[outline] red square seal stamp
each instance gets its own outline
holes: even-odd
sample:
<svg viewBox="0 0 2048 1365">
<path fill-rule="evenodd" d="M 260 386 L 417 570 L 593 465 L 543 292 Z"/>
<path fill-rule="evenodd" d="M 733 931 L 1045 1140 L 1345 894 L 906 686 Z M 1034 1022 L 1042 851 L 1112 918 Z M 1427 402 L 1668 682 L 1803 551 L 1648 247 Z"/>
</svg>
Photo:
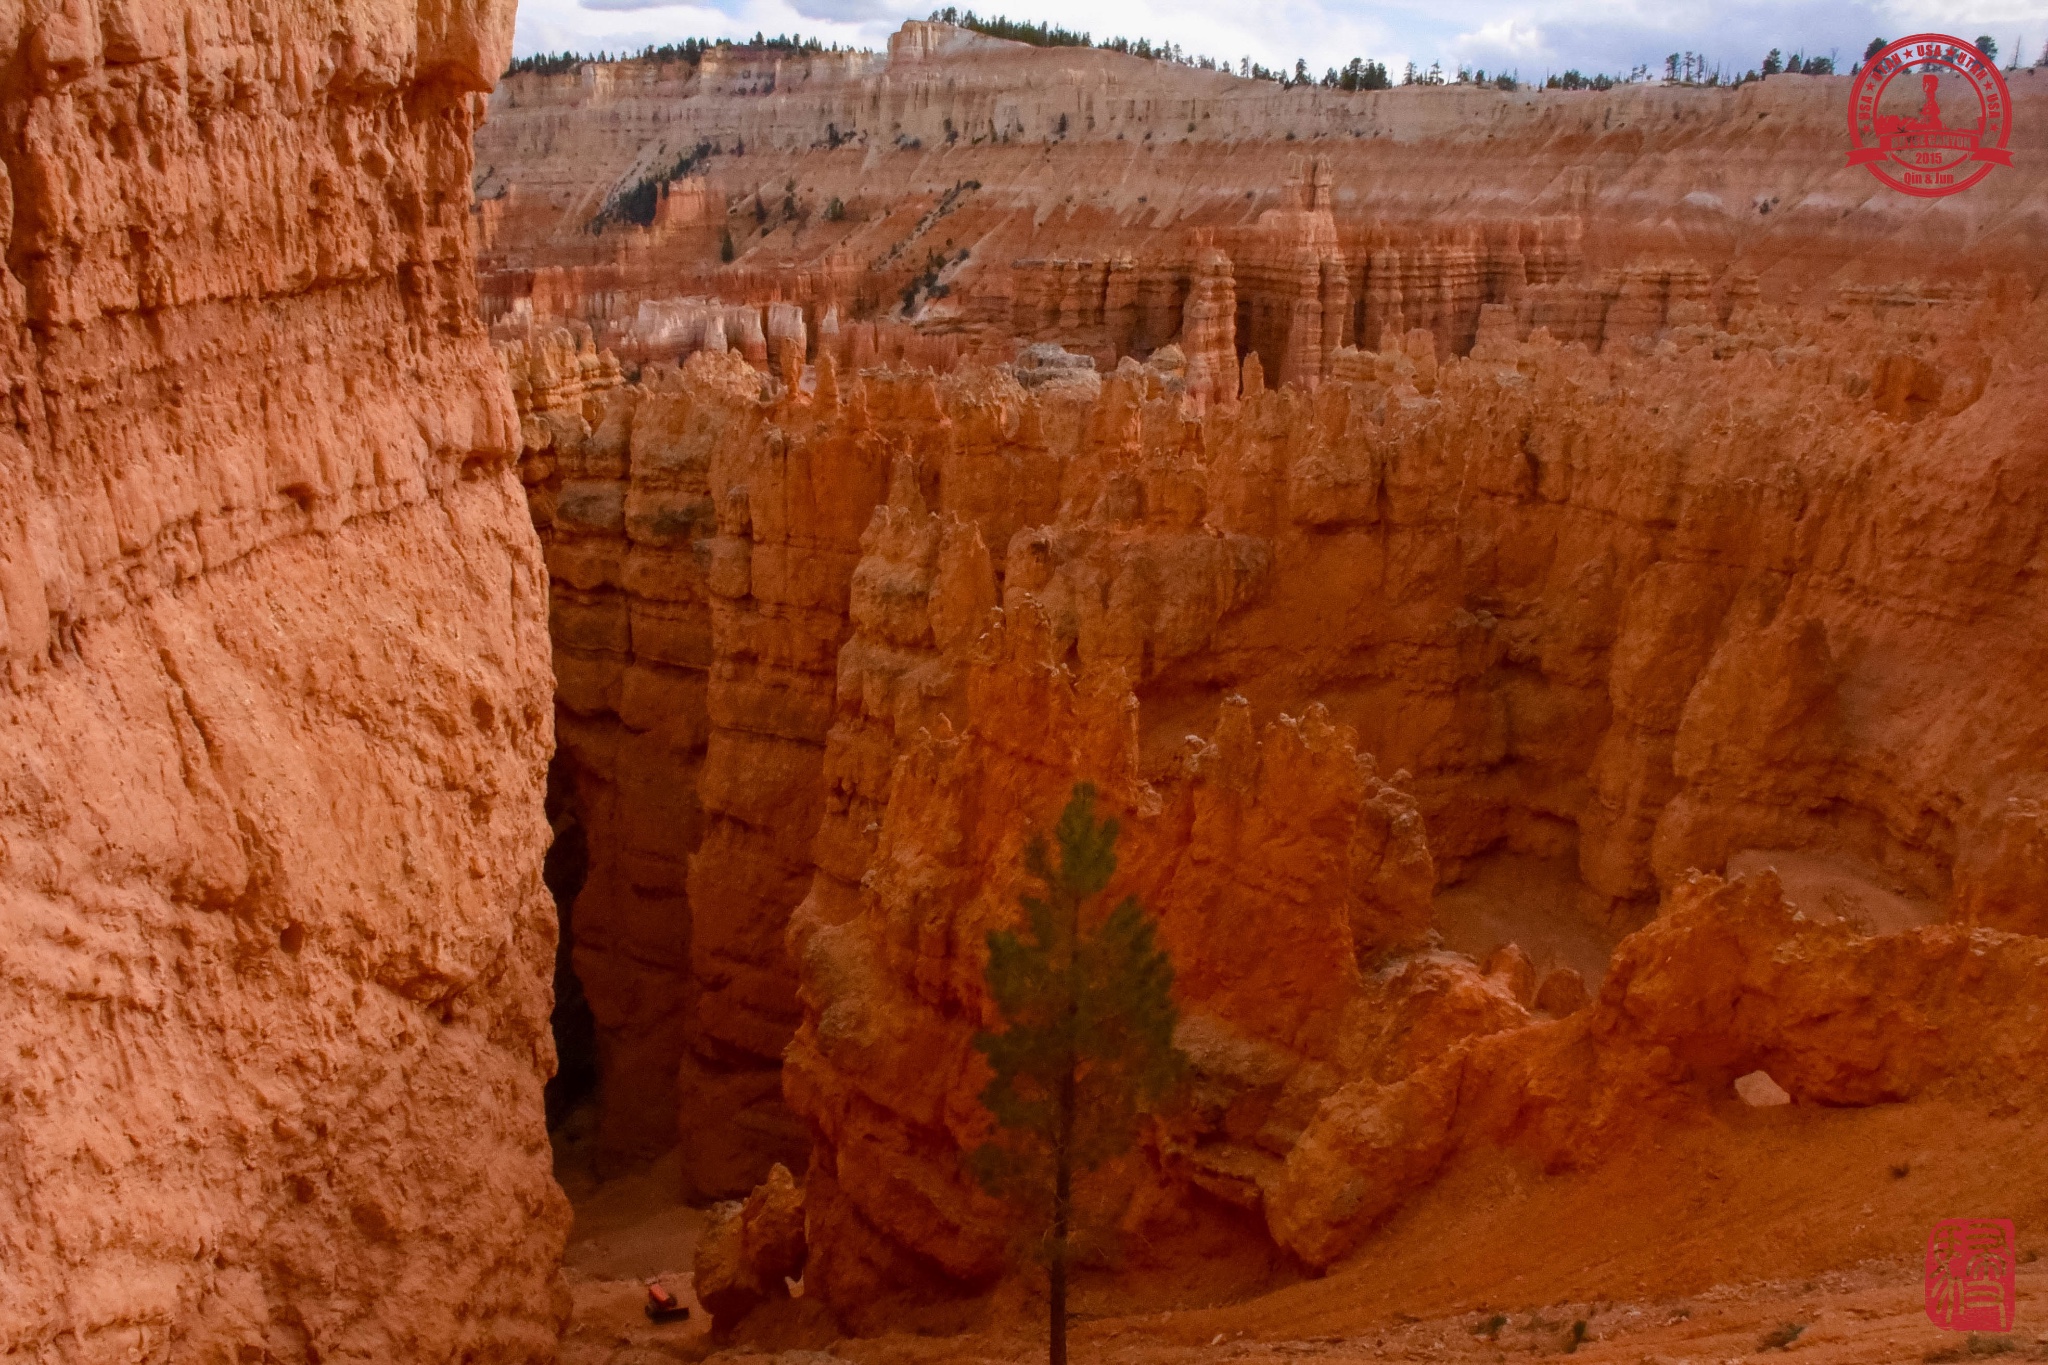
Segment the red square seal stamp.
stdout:
<svg viewBox="0 0 2048 1365">
<path fill-rule="evenodd" d="M 2003 1332 L 2013 1327 L 2016 1309 L 2016 1249 L 2014 1223 L 2008 1219 L 1949 1218 L 1937 1222 L 1928 1234 L 1924 1271 L 1924 1299 L 1927 1316 L 1935 1326 L 1956 1331 Z"/>
</svg>

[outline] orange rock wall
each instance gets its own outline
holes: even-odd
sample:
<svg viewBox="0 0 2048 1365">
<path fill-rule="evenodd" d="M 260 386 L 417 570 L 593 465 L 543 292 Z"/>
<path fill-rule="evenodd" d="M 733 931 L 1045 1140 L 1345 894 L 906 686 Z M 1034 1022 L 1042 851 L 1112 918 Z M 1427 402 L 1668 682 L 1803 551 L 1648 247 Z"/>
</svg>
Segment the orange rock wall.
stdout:
<svg viewBox="0 0 2048 1365">
<path fill-rule="evenodd" d="M 857 1319 L 891 1302 L 984 1284 L 1001 1265 L 1001 1216 L 963 1181 L 957 1154 L 978 1139 L 979 943 L 1010 906 L 1018 840 L 1082 776 L 1101 782 L 1131 826 L 1130 885 L 1162 914 L 1214 1100 L 1129 1183 L 1132 1219 L 1190 1235 L 1221 1218 L 1261 1214 L 1316 1106 L 1349 1076 L 1398 1077 L 1469 1035 L 1525 1026 L 1534 988 L 1428 952 L 1436 893 L 1504 854 L 1568 864 L 1577 890 L 1565 917 L 1614 935 L 1643 924 L 1689 871 L 1776 849 L 1838 857 L 1959 921 L 2039 931 L 2039 756 L 2028 683 L 2048 644 L 2030 625 L 2039 552 L 2038 305 L 2009 289 L 1920 312 L 1846 294 L 1829 315 L 1737 302 L 1726 325 L 1672 325 L 1604 354 L 1480 322 L 1470 357 L 1439 362 L 1436 337 L 1417 327 L 1379 351 L 1334 350 L 1321 388 L 1270 390 L 1247 361 L 1241 401 L 1184 402 L 1177 372 L 1132 364 L 1026 390 L 1006 371 L 766 378 L 730 353 L 655 379 L 701 405 L 720 525 L 701 542 L 713 604 L 712 747 L 700 791 L 727 812 L 692 860 L 696 1007 L 681 1126 L 721 1185 L 789 1151 L 767 1080 L 802 1006 L 784 1088 L 813 1136 L 810 1210 L 820 1292 Z M 1266 980 L 1266 966 L 1335 971 L 1329 981 Z M 1300 944 L 1246 958 L 1247 924 L 1262 938 Z"/>
<path fill-rule="evenodd" d="M 33 4 L 0 10 L 0 378 L 8 421 L 0 425 L 0 925 L 0 1356 L 68 1360 L 550 1360 L 565 1307 L 555 1294 L 568 1210 L 552 1180 L 541 1116 L 554 914 L 541 880 L 543 775 L 552 740 L 543 566 L 512 469 L 517 417 L 476 315 L 469 141 L 510 41 L 509 4 L 355 8 L 191 2 Z"/>
<path fill-rule="evenodd" d="M 1210 705 L 1233 689 L 1275 710 L 1296 698 L 1327 701 L 1389 767 L 1411 770 L 1446 855 L 1465 859 L 1505 837 L 1537 849 L 1576 845 L 1583 875 L 1611 903 L 1647 903 L 1689 861 L 1716 865 L 1738 846 L 1694 831 L 1734 818 L 1757 847 L 1797 834 L 1802 817 L 1755 784 L 1789 761 L 1871 806 L 1856 851 L 1945 900 L 1958 840 L 1996 812 L 1955 804 L 1976 778 L 1942 777 L 1919 731 L 1948 703 L 1928 694 L 1911 720 L 1884 702 L 1869 719 L 1900 731 L 1872 749 L 1771 750 L 1798 727 L 1716 709 L 1722 671 L 1755 665 L 1806 678 L 1781 706 L 1823 706 L 1851 682 L 1853 646 L 1836 642 L 1837 594 L 1871 597 L 1884 630 L 1926 635 L 1929 661 L 1954 654 L 1904 601 L 1925 593 L 1987 613 L 2024 587 L 2030 532 L 1999 513 L 2007 462 L 1984 452 L 2029 447 L 2019 416 L 2033 308 L 1993 302 L 1949 315 L 1946 340 L 1911 360 L 1912 333 L 1871 310 L 1833 322 L 1751 308 L 1736 326 L 1639 359 L 1596 358 L 1542 339 L 1439 367 L 1430 348 L 1338 354 L 1355 379 L 1315 393 L 1268 391 L 1198 419 L 1177 408 L 1156 373 L 1137 366 L 1103 380 L 1101 399 L 1043 398 L 971 372 L 943 381 L 865 377 L 830 411 L 806 394 L 779 401 L 798 423 L 869 424 L 899 447 L 898 494 L 975 527 L 1005 585 L 1043 598 L 1069 648 L 1121 661 L 1147 705 Z M 1946 482 L 1972 556 L 2008 566 L 1995 581 L 1930 564 L 1936 583 L 1909 591 L 1895 551 L 1858 540 L 1909 478 Z M 884 518 L 870 528 L 872 566 L 853 576 L 854 627 L 893 621 L 862 587 L 890 556 L 928 556 L 938 541 Z M 2013 742 L 1989 736 L 1969 742 L 1987 771 L 2002 767 Z M 930 637 L 888 623 L 892 658 Z M 1915 399 L 1900 375 L 1918 365 L 1936 398 Z M 1668 765 L 1679 782 L 1653 795 L 1639 784 Z M 889 591 L 910 591 L 937 569 L 924 566 Z M 1796 454 L 1760 436 L 1797 430 Z M 1680 666 L 1671 632 L 1699 657 Z M 1104 540 L 1090 525 L 1131 526 Z M 853 679 L 841 656 L 842 707 Z"/>
<path fill-rule="evenodd" d="M 1844 163 L 1847 78 L 1782 76 L 1732 89 L 1634 85 L 1603 92 L 1420 87 L 1359 94 L 1278 86 L 1092 50 L 1028 48 L 950 31 L 929 50 L 906 38 L 884 63 L 819 55 L 742 86 L 679 64 L 595 63 L 569 75 L 513 77 L 498 93 L 479 150 L 490 244 L 483 263 L 486 317 L 511 320 L 527 298 L 541 324 L 570 319 L 625 332 L 641 300 L 692 296 L 799 302 L 816 318 L 835 305 L 846 321 L 900 309 L 900 293 L 940 254 L 949 294 L 917 312 L 930 330 L 1066 335 L 1140 357 L 1174 338 L 1201 231 L 1227 250 L 1258 324 L 1238 337 L 1279 381 L 1291 377 L 1284 341 L 1298 303 L 1314 298 L 1321 349 L 1377 344 L 1383 328 L 1429 327 L 1453 353 L 1472 342 L 1480 302 L 1519 302 L 1556 336 L 1599 342 L 1609 314 L 1630 335 L 1653 314 L 1755 287 L 1775 303 L 1821 296 L 1838 285 L 1969 279 L 1988 267 L 2041 276 L 2028 225 L 2041 206 L 2038 179 L 1997 176 L 1933 214 Z M 587 230 L 610 196 L 708 144 L 715 153 L 686 176 L 687 221 Z M 1292 251 L 1259 244 L 1259 222 L 1297 211 L 1319 193 L 1337 232 L 1306 281 Z M 2048 74 L 2014 73 L 2015 156 L 2048 154 Z M 1321 158 L 1323 175 L 1304 177 L 1296 158 Z M 719 262 L 721 234 L 730 231 L 738 259 Z"/>
<path fill-rule="evenodd" d="M 674 1141 L 675 1060 L 684 1044 L 691 993 L 688 861 L 704 832 L 697 787 L 709 734 L 705 697 L 712 655 L 709 597 L 692 542 L 712 527 L 707 448 L 690 440 L 691 407 L 675 394 L 622 389 L 618 367 L 569 342 L 510 348 L 504 355 L 524 414 L 521 472 L 548 557 L 556 687 L 556 780 L 589 851 L 588 871 L 572 908 L 573 962 L 598 1026 L 601 1073 L 613 1078 L 601 1130 L 607 1148 L 620 1152 L 662 1151 Z"/>
<path fill-rule="evenodd" d="M 780 411 L 759 401 L 760 381 L 746 364 L 731 355 L 687 368 L 684 383 L 701 374 L 722 398 L 710 473 L 716 494 L 716 536 L 705 542 L 715 650 L 708 699 L 711 739 L 701 791 L 709 823 L 691 865 L 690 891 L 695 913 L 693 964 L 700 990 L 689 1053 L 685 1056 L 682 1131 L 694 1179 L 715 1193 L 750 1188 L 773 1160 L 798 1161 L 806 1146 L 801 1130 L 780 1106 L 779 1057 L 798 1016 L 793 979 L 781 947 L 781 929 L 813 878 L 812 843 L 822 802 L 824 740 L 831 721 L 835 662 L 849 629 L 847 598 L 869 509 L 880 498 L 887 456 L 880 444 L 855 432 L 814 433 L 785 429 Z"/>
<path fill-rule="evenodd" d="M 2014 468 L 2043 469 L 2023 420 L 2038 310 L 1986 308 L 1951 338 L 1948 409 L 1914 422 L 1868 380 L 1894 334 L 1874 325 L 1809 370 L 1789 361 L 1796 328 L 1759 313 L 1723 340 L 1639 364 L 1591 361 L 1538 344 L 1436 370 L 1422 394 L 1403 354 L 1377 358 L 1383 379 L 1259 396 L 1189 426 L 1135 369 L 1067 421 L 1058 516 L 1007 538 L 1000 589 L 973 519 L 942 520 L 903 477 L 858 574 L 817 885 L 790 930 L 807 1009 L 785 1084 L 817 1133 L 809 1208 L 819 1289 L 855 1322 L 884 1320 L 892 1291 L 916 1298 L 985 1283 L 1004 1266 L 1005 1216 L 965 1180 L 959 1155 L 980 1139 L 980 943 L 1011 911 L 1023 830 L 1050 819 L 1072 780 L 1100 780 L 1130 828 L 1120 883 L 1159 913 L 1212 1111 L 1159 1137 L 1149 1176 L 1121 1175 L 1123 1220 L 1169 1247 L 1219 1202 L 1265 1213 L 1282 1245 L 1320 1265 L 1371 1227 L 1369 1212 L 1336 1214 L 1352 1176 L 1295 1172 L 1294 1145 L 1337 1075 L 1400 1077 L 1471 1035 L 1521 1028 L 1527 1000 L 1423 954 L 1371 991 L 1341 973 L 1321 985 L 1268 974 L 1342 968 L 1420 946 L 1432 925 L 1428 893 L 1489 849 L 1576 857 L 1585 917 L 1632 926 L 1687 873 L 1751 848 L 1827 850 L 1874 868 L 1959 918 L 2038 932 L 2030 797 L 2039 755 L 2024 683 L 2045 642 L 1988 624 L 2028 597 L 2041 538 L 2034 513 L 2001 514 Z M 1879 1091 L 1815 1089 L 1808 1071 L 1867 1072 L 1855 1032 L 1778 1045 L 1712 1017 L 1669 1023 L 1715 1064 L 1645 1080 L 1680 1112 L 1725 1065 L 1773 1065 L 1828 1102 L 1866 1102 Z M 1961 1004 L 1901 1095 L 1975 1066 Z M 1394 1178 L 1370 1164 L 1357 1179 L 1398 1192 L 1435 1171 L 1447 1120 L 1418 1117 L 1409 1137 L 1438 1156 Z M 954 425 L 996 426 L 1001 391 L 963 376 Z M 1861 983 L 1890 948 L 1862 937 L 1837 967 Z M 2026 993 L 1958 984 L 1925 989 L 2003 1009 Z M 1208 780 L 1255 804 L 1228 818 L 1200 815 Z M 1020 403 L 1020 457 L 1055 419 Z M 1550 1082 L 1534 1072 L 1481 1086 L 1489 1101 Z M 1970 888 L 1996 883 L 2009 910 L 1986 922 Z M 1971 339 L 1990 336 L 2009 360 L 1978 371 Z M 1876 1008 L 1883 986 L 1850 986 L 1839 1009 Z M 1367 779 L 1319 777 L 1292 745 Z M 1798 455 L 1756 437 L 1798 421 Z M 1317 1242 L 1299 1227 L 1336 1219 L 1346 1240 Z M 1953 571 L 1908 545 L 1957 544 Z M 1251 720 L 1299 710 L 1258 745 Z M 1963 872 L 1975 847 L 2006 870 Z M 939 455 L 937 507 L 956 465 Z M 1902 514 L 1914 531 L 1871 535 Z M 1950 603 L 1939 625 L 1917 603 Z"/>
<path fill-rule="evenodd" d="M 808 1147 L 809 1286 L 856 1326 L 989 1286 L 1006 1267 L 1006 1216 L 963 1179 L 958 1154 L 979 1140 L 980 945 L 1013 906 L 1019 841 L 1086 776 L 1127 825 L 1126 887 L 1153 904 L 1177 961 L 1197 1098 L 1106 1179 L 1119 1220 L 1149 1237 L 1158 1265 L 1222 1255 L 1241 1274 L 1342 1256 L 1465 1144 L 1520 1140 L 1518 1099 L 1624 1072 L 1658 1122 L 1698 1114 L 1733 1056 L 1769 1060 L 1827 1102 L 1866 1102 L 1844 1031 L 1775 1054 L 1728 1011 L 1615 1021 L 1616 990 L 1720 990 L 1788 943 L 1846 978 L 1773 1019 L 1890 1010 L 1881 979 L 1985 1006 L 1951 960 L 1964 930 L 2038 935 L 2048 890 L 2042 746 L 2029 691 L 2048 649 L 2039 627 L 2042 312 L 2037 179 L 1926 211 L 1840 165 L 1840 81 L 1790 76 L 1731 90 L 1294 92 L 1102 53 L 1023 49 L 911 23 L 884 64 L 817 60 L 748 78 L 626 63 L 507 83 L 488 137 L 486 315 L 531 358 L 563 321 L 595 340 L 524 393 L 530 491 L 554 564 L 564 730 L 586 820 L 618 840 L 577 913 L 634 929 L 577 949 L 609 990 L 607 1121 L 623 1143 L 659 1146 L 672 1108 L 698 1194 L 735 1194 Z M 1799 905 L 1837 907 L 1808 865 L 1855 885 L 1848 937 L 1818 946 L 1763 916 L 1725 944 L 1715 907 L 1777 905 L 1754 874 L 1728 899 L 1690 879 L 1778 866 Z M 702 681 L 630 712 L 635 661 L 666 648 L 648 603 L 668 593 L 701 641 Z M 707 142 L 714 150 L 651 228 L 584 229 L 611 192 Z M 604 456 L 604 528 L 563 521 L 555 412 Z M 1944 1004 L 1903 1094 L 1978 1084 Z M 664 540 L 634 522 L 684 463 L 701 506 Z M 1456 908 L 1489 898 L 1517 923 L 1471 929 Z M 1485 1075 L 1491 1118 L 1464 1112 L 1466 1076 Z M 1557 933 L 1588 947 L 1576 968 L 1536 940 Z M 2024 942 L 2000 959 L 2007 984 L 2032 971 Z M 1573 1140 L 1569 1124 L 1532 1143 L 1547 1162 Z M 1860 920 L 1866 890 L 1905 920 Z M 659 539 L 665 568 L 628 570 Z"/>
</svg>

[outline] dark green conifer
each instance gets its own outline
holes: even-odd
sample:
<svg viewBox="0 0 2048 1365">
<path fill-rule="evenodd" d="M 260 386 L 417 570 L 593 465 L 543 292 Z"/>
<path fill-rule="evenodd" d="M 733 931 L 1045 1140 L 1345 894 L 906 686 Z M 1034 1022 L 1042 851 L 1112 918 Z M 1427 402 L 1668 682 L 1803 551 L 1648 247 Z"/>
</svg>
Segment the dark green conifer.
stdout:
<svg viewBox="0 0 2048 1365">
<path fill-rule="evenodd" d="M 1027 924 L 990 934 L 986 983 L 1006 1027 L 975 1038 L 994 1075 L 980 1097 L 1000 1131 L 969 1157 L 970 1168 L 984 1188 L 1017 1204 L 1043 1236 L 1050 1286 L 1051 1365 L 1066 1365 L 1066 1289 L 1070 1245 L 1075 1229 L 1074 1178 L 1129 1150 L 1143 1114 L 1163 1104 L 1182 1082 L 1186 1062 L 1172 1041 L 1178 1014 L 1172 1000 L 1173 967 L 1155 940 L 1153 921 L 1136 899 L 1127 896 L 1103 915 L 1097 901 L 1116 871 L 1117 820 L 1096 820 L 1094 786 L 1077 784 L 1054 830 L 1057 864 L 1043 835 L 1034 837 L 1026 848 L 1025 867 L 1046 888 L 1043 896 L 1020 896 Z"/>
</svg>

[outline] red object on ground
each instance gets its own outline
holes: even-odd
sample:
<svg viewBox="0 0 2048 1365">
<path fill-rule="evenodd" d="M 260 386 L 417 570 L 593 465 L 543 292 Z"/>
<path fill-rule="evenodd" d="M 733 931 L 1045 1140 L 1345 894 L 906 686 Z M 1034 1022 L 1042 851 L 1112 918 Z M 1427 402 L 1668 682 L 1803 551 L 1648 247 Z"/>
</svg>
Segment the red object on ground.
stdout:
<svg viewBox="0 0 2048 1365">
<path fill-rule="evenodd" d="M 647 1301 L 644 1311 L 652 1321 L 661 1322 L 689 1317 L 689 1308 L 678 1301 L 665 1287 L 658 1283 L 650 1283 L 647 1287 Z"/>
</svg>

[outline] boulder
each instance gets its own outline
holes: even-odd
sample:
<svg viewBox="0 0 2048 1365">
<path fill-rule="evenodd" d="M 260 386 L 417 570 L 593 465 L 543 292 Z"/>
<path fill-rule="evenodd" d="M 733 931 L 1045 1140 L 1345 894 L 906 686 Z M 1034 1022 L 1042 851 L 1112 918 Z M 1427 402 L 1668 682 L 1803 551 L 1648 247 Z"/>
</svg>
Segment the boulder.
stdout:
<svg viewBox="0 0 2048 1365">
<path fill-rule="evenodd" d="M 700 1303 L 712 1314 L 715 1329 L 725 1333 L 756 1308 L 772 1299 L 788 1297 L 787 1281 L 801 1275 L 808 1257 L 803 1192 L 786 1167 L 778 1163 L 747 1199 L 719 1206 L 718 1216 L 699 1241 L 694 1264 L 694 1288 Z"/>
<path fill-rule="evenodd" d="M 1589 995 L 1583 979 L 1576 970 L 1568 967 L 1557 967 L 1545 975 L 1536 991 L 1535 1008 L 1556 1018 L 1563 1018 L 1583 1008 L 1589 1001 Z"/>
<path fill-rule="evenodd" d="M 1734 1083 L 1734 1090 L 1746 1105 L 1757 1108 L 1784 1106 L 1792 1103 L 1792 1096 L 1765 1071 L 1756 1070 L 1739 1077 Z"/>
<path fill-rule="evenodd" d="M 1513 994 L 1517 1001 L 1527 1006 L 1534 1001 L 1538 980 L 1534 964 L 1525 950 L 1515 943 L 1508 943 L 1495 948 L 1487 957 L 1482 967 L 1483 975 L 1500 981 Z"/>
</svg>

